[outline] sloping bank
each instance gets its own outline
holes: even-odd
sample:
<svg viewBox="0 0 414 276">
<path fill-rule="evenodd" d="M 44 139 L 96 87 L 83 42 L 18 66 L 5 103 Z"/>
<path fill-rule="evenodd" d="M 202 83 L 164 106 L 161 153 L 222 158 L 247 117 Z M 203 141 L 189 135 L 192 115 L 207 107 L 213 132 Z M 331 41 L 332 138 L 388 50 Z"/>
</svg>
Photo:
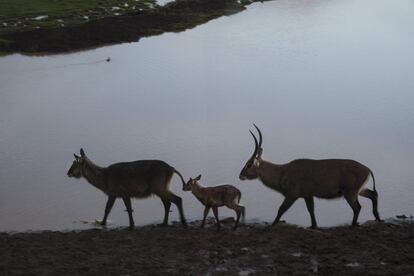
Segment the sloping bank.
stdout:
<svg viewBox="0 0 414 276">
<path fill-rule="evenodd" d="M 119 43 L 126 42 L 133 42 L 137 41 L 142 37 L 157 35 L 166 32 L 176 32 L 183 31 L 224 15 L 229 15 L 237 13 L 245 9 L 248 5 L 259 0 L 178 0 L 163 6 L 158 6 L 154 9 L 144 10 L 129 13 L 119 16 L 107 17 L 100 19 L 89 21 L 79 25 L 66 27 L 40 29 L 6 34 L 0 36 L 0 52 L 7 53 L 43 54 L 54 53 L 61 53 L 81 50 Z"/>
<path fill-rule="evenodd" d="M 235 231 L 231 231 L 232 222 L 225 224 L 221 232 L 216 232 L 211 220 L 206 229 L 199 229 L 199 222 L 193 222 L 188 229 L 184 229 L 178 224 L 165 228 L 150 226 L 139 227 L 132 231 L 124 230 L 88 230 L 77 232 L 51 232 L 6 234 L 0 232 L 0 275 L 166 275 L 309 275 L 313 274 L 324 275 L 412 275 L 414 268 L 414 224 L 405 222 L 389 222 L 385 223 L 369 222 L 359 227 L 339 227 L 314 230 L 299 228 L 288 225 L 280 225 L 274 228 L 261 224 L 249 224 L 242 226 Z"/>
</svg>

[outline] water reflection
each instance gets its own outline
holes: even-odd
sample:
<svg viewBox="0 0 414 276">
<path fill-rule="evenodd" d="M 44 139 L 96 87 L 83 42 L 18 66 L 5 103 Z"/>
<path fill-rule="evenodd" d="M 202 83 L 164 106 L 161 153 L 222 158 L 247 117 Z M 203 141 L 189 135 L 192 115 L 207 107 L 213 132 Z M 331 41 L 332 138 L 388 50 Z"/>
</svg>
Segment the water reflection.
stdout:
<svg viewBox="0 0 414 276">
<path fill-rule="evenodd" d="M 246 207 L 247 217 L 272 221 L 282 197 L 257 181 L 239 182 L 238 173 L 254 148 L 248 129 L 253 121 L 260 125 L 264 135 L 264 158 L 281 164 L 300 157 L 317 158 L 337 157 L 356 159 L 372 168 L 376 176 L 380 211 L 383 217 L 412 212 L 414 191 L 412 166 L 414 153 L 413 100 L 414 81 L 411 77 L 414 40 L 412 32 L 414 6 L 410 1 L 292 1 L 282 0 L 255 4 L 240 14 L 215 20 L 192 30 L 143 39 L 138 43 L 124 44 L 76 54 L 42 57 L 7 56 L 0 59 L 0 230 L 53 229 L 88 227 L 72 221 L 99 219 L 103 214 L 106 196 L 84 181 L 75 181 L 66 177 L 73 153 L 83 146 L 98 165 L 108 165 L 113 162 L 152 158 L 162 159 L 173 165 L 187 177 L 201 173 L 206 185 L 229 183 L 239 187 L 243 194 L 242 202 Z M 317 200 L 315 204 L 317 220 L 323 226 L 351 222 L 352 212 L 344 200 L 330 201 Z M 158 198 L 132 202 L 136 224 L 161 222 L 164 208 Z M 179 178 L 174 178 L 172 186 L 174 192 L 183 197 L 186 216 L 191 219 L 199 218 L 203 208 L 193 197 L 180 191 Z M 309 219 L 304 202 L 299 201 L 286 213 L 285 220 L 309 226 Z M 116 203 L 109 219 L 116 225 L 129 225 L 121 203 Z M 362 208 L 360 220 L 371 219 L 370 202 L 361 199 Z M 178 219 L 177 210 L 173 208 L 172 219 Z M 96 62 L 111 56 L 111 62 Z M 223 210 L 222 215 L 234 215 Z"/>
</svg>

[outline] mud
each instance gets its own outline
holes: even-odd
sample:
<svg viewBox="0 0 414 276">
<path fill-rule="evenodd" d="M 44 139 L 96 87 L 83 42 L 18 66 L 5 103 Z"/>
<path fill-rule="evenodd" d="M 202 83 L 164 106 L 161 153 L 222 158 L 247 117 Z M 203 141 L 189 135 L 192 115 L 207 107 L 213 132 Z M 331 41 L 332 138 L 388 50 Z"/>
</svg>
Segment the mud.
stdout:
<svg viewBox="0 0 414 276">
<path fill-rule="evenodd" d="M 216 232 L 214 221 L 210 219 L 208 226 L 204 229 L 199 229 L 199 221 L 191 223 L 189 229 L 183 229 L 178 222 L 166 228 L 154 226 L 139 227 L 133 230 L 119 229 L 113 230 L 95 229 L 82 231 L 62 232 L 18 233 L 0 233 L 0 275 L 150 275 L 159 274 L 182 275 L 307 275 L 313 274 L 328 275 L 413 275 L 414 267 L 414 223 L 382 223 L 370 222 L 358 227 L 347 226 L 315 230 L 305 229 L 283 224 L 273 228 L 265 224 L 245 224 L 235 231 L 231 231 L 232 219 L 225 221 L 222 231 Z"/>
</svg>

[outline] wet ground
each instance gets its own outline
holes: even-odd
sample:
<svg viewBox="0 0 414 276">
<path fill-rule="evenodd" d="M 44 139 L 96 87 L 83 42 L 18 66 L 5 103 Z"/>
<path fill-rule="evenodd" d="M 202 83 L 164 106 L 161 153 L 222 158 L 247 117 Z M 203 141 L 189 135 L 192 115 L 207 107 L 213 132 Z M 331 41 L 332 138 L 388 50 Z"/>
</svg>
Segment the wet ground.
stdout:
<svg viewBox="0 0 414 276">
<path fill-rule="evenodd" d="M 193 222 L 188 229 L 184 229 L 178 223 L 166 228 L 154 226 L 139 227 L 131 231 L 122 229 L 114 230 L 95 229 L 76 232 L 53 232 L 0 234 L 0 274 L 7 275 L 146 275 L 162 274 L 183 275 L 250 275 L 254 274 L 283 275 L 307 275 L 311 274 L 330 275 L 358 275 L 362 273 L 370 275 L 413 275 L 414 267 L 414 224 L 393 220 L 386 223 L 368 222 L 358 227 L 347 226 L 315 230 L 305 229 L 283 224 L 273 228 L 263 224 L 246 224 L 235 231 L 231 231 L 232 220 L 230 218 L 222 231 L 217 232 L 212 219 L 204 230 L 198 228 L 199 222 Z"/>
</svg>

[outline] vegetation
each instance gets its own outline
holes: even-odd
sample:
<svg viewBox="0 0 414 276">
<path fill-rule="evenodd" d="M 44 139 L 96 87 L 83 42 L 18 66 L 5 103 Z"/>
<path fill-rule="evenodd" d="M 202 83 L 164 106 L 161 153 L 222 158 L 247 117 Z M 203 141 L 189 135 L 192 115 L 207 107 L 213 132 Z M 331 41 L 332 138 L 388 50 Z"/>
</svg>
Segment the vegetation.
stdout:
<svg viewBox="0 0 414 276">
<path fill-rule="evenodd" d="M 64 1 L 54 0 L 0 0 L 0 54 L 14 53 L 18 52 L 28 54 L 46 54 L 76 51 L 117 43 L 138 41 L 142 37 L 160 34 L 166 32 L 176 32 L 183 31 L 224 15 L 230 15 L 244 10 L 246 6 L 254 2 L 264 0 L 176 0 L 163 6 L 156 4 L 155 0 L 68 0 Z"/>
<path fill-rule="evenodd" d="M 52 28 L 79 25 L 91 20 L 95 20 L 110 16 L 117 16 L 136 11 L 148 10 L 159 7 L 156 3 L 156 0 L 63 0 L 0 0 L 0 35 L 10 33 L 21 32 L 44 28 Z"/>
</svg>

